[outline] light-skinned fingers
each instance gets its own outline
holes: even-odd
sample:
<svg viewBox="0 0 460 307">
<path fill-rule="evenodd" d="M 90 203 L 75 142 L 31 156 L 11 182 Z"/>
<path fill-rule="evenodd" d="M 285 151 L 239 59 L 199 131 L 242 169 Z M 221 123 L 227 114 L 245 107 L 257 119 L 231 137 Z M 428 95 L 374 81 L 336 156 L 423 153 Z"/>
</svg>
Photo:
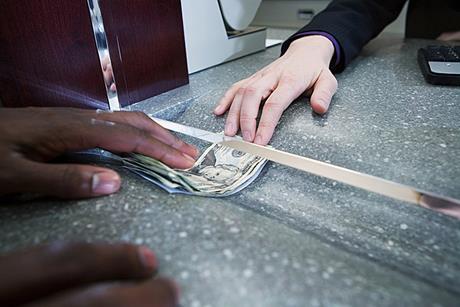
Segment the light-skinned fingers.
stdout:
<svg viewBox="0 0 460 307">
<path fill-rule="evenodd" d="M 226 92 L 217 105 L 213 111 L 214 114 L 219 116 L 220 115 L 224 114 L 230 107 L 240 87 L 247 82 L 248 79 L 244 79 L 232 85 Z"/>
<path fill-rule="evenodd" d="M 274 89 L 277 83 L 277 78 L 273 75 L 268 75 L 268 76 L 260 78 L 249 84 L 244 88 L 244 93 L 241 105 L 240 121 L 240 125 L 243 137 L 245 141 L 251 142 L 255 139 L 256 125 L 256 119 L 258 114 L 261 101 Z"/>
<path fill-rule="evenodd" d="M 239 121 L 241 106 L 242 101 L 244 93 L 244 89 L 240 88 L 235 96 L 235 97 L 228 112 L 226 120 L 224 134 L 230 136 L 234 136 L 238 132 L 239 126 Z"/>
<path fill-rule="evenodd" d="M 193 146 L 185 142 L 154 121 L 143 112 L 120 111 L 118 112 L 97 112 L 97 118 L 103 120 L 130 125 L 139 129 L 147 131 L 152 134 L 152 136 L 164 143 L 194 158 L 197 158 L 199 151 Z"/>
<path fill-rule="evenodd" d="M 230 89 L 226 91 L 226 92 L 220 100 L 216 107 L 214 108 L 213 112 L 214 114 L 219 116 L 224 114 L 230 107 L 233 101 L 237 91 L 239 87 L 237 85 L 233 85 Z"/>
<path fill-rule="evenodd" d="M 116 244 L 98 243 L 71 243 L 57 242 L 52 244 L 40 246 L 24 251 L 16 252 L 1 257 L 0 267 L 2 271 L 0 278 L 0 306 L 12 306 L 21 304 L 73 288 L 85 286 L 97 282 L 144 279 L 152 276 L 157 268 L 157 261 L 153 252 L 146 247 L 141 247 L 125 243 Z"/>
<path fill-rule="evenodd" d="M 290 105 L 290 103 L 300 95 L 301 91 L 300 89 L 298 90 L 294 89 L 290 84 L 281 82 L 280 83 L 267 100 L 264 106 L 254 142 L 260 145 L 267 145 L 271 138 L 284 110 Z"/>
<path fill-rule="evenodd" d="M 333 96 L 336 92 L 338 86 L 337 81 L 333 74 L 327 69 L 322 72 L 319 76 L 314 86 L 313 92 L 310 99 L 310 103 L 312 108 L 316 113 L 321 114 L 326 113 L 329 108 L 331 100 Z"/>
</svg>

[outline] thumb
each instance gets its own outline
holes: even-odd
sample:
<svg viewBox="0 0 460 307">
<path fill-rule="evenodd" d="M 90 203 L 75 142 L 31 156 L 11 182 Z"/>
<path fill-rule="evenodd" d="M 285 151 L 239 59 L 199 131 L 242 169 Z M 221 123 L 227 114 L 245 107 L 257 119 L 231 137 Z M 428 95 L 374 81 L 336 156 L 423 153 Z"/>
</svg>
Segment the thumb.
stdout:
<svg viewBox="0 0 460 307">
<path fill-rule="evenodd" d="M 313 92 L 310 99 L 310 103 L 313 110 L 317 113 L 322 114 L 326 113 L 329 107 L 332 97 L 336 93 L 338 85 L 336 79 L 329 69 L 326 69 L 321 72 L 314 86 Z"/>
<path fill-rule="evenodd" d="M 121 183 L 120 177 L 115 171 L 108 169 L 94 166 L 70 164 L 52 164 L 38 163 L 30 161 L 25 161 L 22 168 L 18 175 L 19 181 L 17 185 L 21 191 L 37 193 L 64 198 L 82 198 L 95 197 L 114 193 L 119 190 Z"/>
</svg>

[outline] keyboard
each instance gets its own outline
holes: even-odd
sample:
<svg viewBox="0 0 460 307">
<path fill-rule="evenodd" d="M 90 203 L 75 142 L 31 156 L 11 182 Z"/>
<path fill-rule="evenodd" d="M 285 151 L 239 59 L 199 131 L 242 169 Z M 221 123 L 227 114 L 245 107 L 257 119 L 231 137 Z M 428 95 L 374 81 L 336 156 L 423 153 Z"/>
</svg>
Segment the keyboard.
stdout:
<svg viewBox="0 0 460 307">
<path fill-rule="evenodd" d="M 435 45 L 437 46 L 428 46 L 424 48 L 420 48 L 418 51 L 418 61 L 421 69 L 426 81 L 431 84 L 440 85 L 454 85 L 460 86 L 460 46 Z"/>
</svg>

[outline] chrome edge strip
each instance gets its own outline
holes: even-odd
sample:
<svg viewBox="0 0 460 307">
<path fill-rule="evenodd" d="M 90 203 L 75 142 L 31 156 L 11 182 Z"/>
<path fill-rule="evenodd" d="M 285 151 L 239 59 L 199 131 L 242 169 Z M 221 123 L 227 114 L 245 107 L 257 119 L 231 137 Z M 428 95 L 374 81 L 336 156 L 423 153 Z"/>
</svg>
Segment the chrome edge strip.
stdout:
<svg viewBox="0 0 460 307">
<path fill-rule="evenodd" d="M 93 31 L 95 41 L 99 57 L 100 62 L 109 105 L 110 110 L 117 111 L 121 109 L 121 106 L 119 101 L 117 89 L 109 49 L 107 37 L 99 4 L 99 0 L 87 0 Z"/>
</svg>

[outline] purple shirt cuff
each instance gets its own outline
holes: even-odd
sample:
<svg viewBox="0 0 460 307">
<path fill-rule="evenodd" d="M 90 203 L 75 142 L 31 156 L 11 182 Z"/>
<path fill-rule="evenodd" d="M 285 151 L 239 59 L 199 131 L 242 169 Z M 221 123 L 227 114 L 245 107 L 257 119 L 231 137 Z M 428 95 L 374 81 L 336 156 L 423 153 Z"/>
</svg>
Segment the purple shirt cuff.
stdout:
<svg viewBox="0 0 460 307">
<path fill-rule="evenodd" d="M 331 41 L 334 47 L 335 53 L 334 52 L 335 59 L 335 63 L 332 65 L 335 67 L 340 63 L 341 57 L 340 46 L 338 42 L 335 38 L 335 37 L 330 34 L 326 32 L 318 31 L 306 31 L 308 32 L 303 32 L 299 33 L 294 36 L 295 38 L 312 35 L 320 35 L 325 37 Z"/>
</svg>

